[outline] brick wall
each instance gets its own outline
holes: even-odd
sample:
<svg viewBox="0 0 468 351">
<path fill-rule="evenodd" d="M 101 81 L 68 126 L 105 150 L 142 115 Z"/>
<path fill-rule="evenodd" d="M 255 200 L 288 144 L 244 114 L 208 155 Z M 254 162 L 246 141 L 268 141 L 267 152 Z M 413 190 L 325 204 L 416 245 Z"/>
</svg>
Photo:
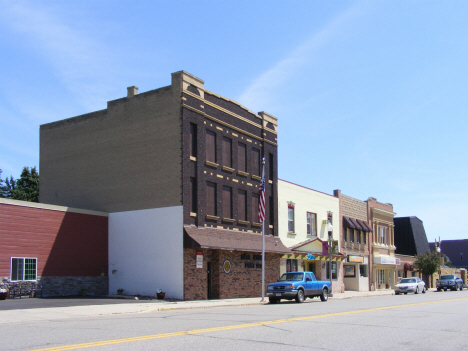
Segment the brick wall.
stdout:
<svg viewBox="0 0 468 351">
<path fill-rule="evenodd" d="M 260 256 L 260 253 L 244 252 L 233 252 L 221 250 L 215 250 L 203 249 L 203 269 L 196 269 L 196 251 L 201 251 L 194 249 L 184 249 L 184 278 L 185 300 L 192 300 L 207 299 L 208 290 L 207 281 L 208 276 L 207 271 L 207 264 L 211 261 L 212 277 L 212 298 L 232 298 L 255 297 L 262 295 L 261 287 L 262 285 L 261 281 L 262 269 L 256 265 L 261 264 L 261 260 L 254 259 L 254 256 Z M 265 279 L 265 288 L 268 283 L 277 281 L 280 275 L 280 254 L 266 254 L 265 258 L 266 260 Z M 231 273 L 225 273 L 223 269 L 224 260 L 229 260 L 231 263 Z M 252 263 L 254 268 L 248 268 L 252 266 Z"/>
<path fill-rule="evenodd" d="M 40 202 L 64 206 L 110 212 L 155 208 L 181 205 L 181 152 L 180 111 L 180 81 L 174 81 L 173 85 L 133 96 L 109 101 L 107 109 L 72 118 L 40 126 L 40 167 L 41 173 Z"/>
</svg>

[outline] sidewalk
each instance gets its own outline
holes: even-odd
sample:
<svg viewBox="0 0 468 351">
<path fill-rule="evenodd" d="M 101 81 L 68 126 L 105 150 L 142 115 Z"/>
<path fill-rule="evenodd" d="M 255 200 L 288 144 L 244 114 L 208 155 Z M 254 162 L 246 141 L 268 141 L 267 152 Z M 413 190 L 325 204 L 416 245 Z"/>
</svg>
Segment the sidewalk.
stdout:
<svg viewBox="0 0 468 351">
<path fill-rule="evenodd" d="M 130 296 L 123 297 L 132 301 L 131 303 L 105 304 L 94 305 L 90 299 L 90 305 L 82 306 L 56 307 L 41 308 L 1 310 L 3 303 L 8 303 L 8 300 L 0 301 L 0 323 L 31 322 L 50 320 L 92 316 L 102 316 L 119 314 L 146 313 L 167 311 L 183 309 L 199 309 L 232 306 L 261 305 L 268 304 L 268 297 L 262 302 L 261 297 L 230 299 L 183 301 L 176 301 L 156 300 L 136 302 L 134 297 Z M 394 295 L 394 290 L 386 290 L 382 291 L 376 291 L 362 292 L 348 291 L 344 293 L 334 294 L 329 300 L 388 295 Z M 109 296 L 110 300 L 117 296 Z M 69 299 L 71 305 L 74 299 Z M 312 300 L 306 300 L 306 303 Z"/>
</svg>

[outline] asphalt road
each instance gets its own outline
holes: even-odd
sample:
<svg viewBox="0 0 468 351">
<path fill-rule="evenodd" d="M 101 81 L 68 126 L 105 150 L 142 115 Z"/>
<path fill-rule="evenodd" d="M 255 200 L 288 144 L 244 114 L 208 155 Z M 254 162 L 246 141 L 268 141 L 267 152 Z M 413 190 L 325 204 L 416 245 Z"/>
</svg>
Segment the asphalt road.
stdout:
<svg viewBox="0 0 468 351">
<path fill-rule="evenodd" d="M 416 295 L 382 296 L 336 300 L 331 299 L 324 303 L 317 299 L 309 300 L 302 304 L 287 302 L 276 305 L 264 305 L 224 307 L 206 309 L 184 310 L 70 318 L 37 322 L 2 323 L 1 334 L 1 350 L 148 350 L 283 350 L 292 348 L 296 350 L 420 350 L 465 349 L 468 328 L 468 290 L 453 292 L 432 292 Z"/>
</svg>

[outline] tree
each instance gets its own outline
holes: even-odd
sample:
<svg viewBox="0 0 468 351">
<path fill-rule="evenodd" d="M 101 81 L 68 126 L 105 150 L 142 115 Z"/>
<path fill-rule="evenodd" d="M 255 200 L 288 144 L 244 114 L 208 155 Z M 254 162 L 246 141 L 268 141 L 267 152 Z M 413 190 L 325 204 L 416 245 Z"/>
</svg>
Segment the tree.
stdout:
<svg viewBox="0 0 468 351">
<path fill-rule="evenodd" d="M 9 179 L 7 177 L 5 180 L 5 185 L 3 180 L 1 177 L 2 170 L 0 168 L 0 198 L 12 198 L 13 193 L 16 187 L 16 182 L 11 175 Z"/>
<path fill-rule="evenodd" d="M 11 179 L 14 183 L 11 189 L 11 199 L 26 201 L 35 202 L 39 202 L 39 175 L 37 171 L 36 167 L 28 168 L 30 167 L 24 167 L 19 179 L 18 178 L 15 182 L 12 177 Z M 7 182 L 8 185 L 8 179 Z"/>
<path fill-rule="evenodd" d="M 413 265 L 414 268 L 425 276 L 428 277 L 437 272 L 439 265 L 439 253 L 435 251 L 433 252 L 428 252 L 418 255 L 416 260 Z"/>
</svg>

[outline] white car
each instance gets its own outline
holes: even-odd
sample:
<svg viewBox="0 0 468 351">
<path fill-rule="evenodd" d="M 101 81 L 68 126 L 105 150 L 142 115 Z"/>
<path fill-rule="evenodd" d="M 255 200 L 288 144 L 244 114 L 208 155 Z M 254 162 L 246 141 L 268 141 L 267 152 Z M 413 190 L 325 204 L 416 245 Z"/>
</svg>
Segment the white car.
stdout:
<svg viewBox="0 0 468 351">
<path fill-rule="evenodd" d="M 415 292 L 413 293 L 417 294 L 420 292 L 425 293 L 426 289 L 425 282 L 419 278 L 415 277 L 411 277 L 413 278 L 403 278 L 399 283 L 395 285 L 395 295 L 399 295 L 401 293 L 406 294 L 409 292 Z"/>
</svg>

